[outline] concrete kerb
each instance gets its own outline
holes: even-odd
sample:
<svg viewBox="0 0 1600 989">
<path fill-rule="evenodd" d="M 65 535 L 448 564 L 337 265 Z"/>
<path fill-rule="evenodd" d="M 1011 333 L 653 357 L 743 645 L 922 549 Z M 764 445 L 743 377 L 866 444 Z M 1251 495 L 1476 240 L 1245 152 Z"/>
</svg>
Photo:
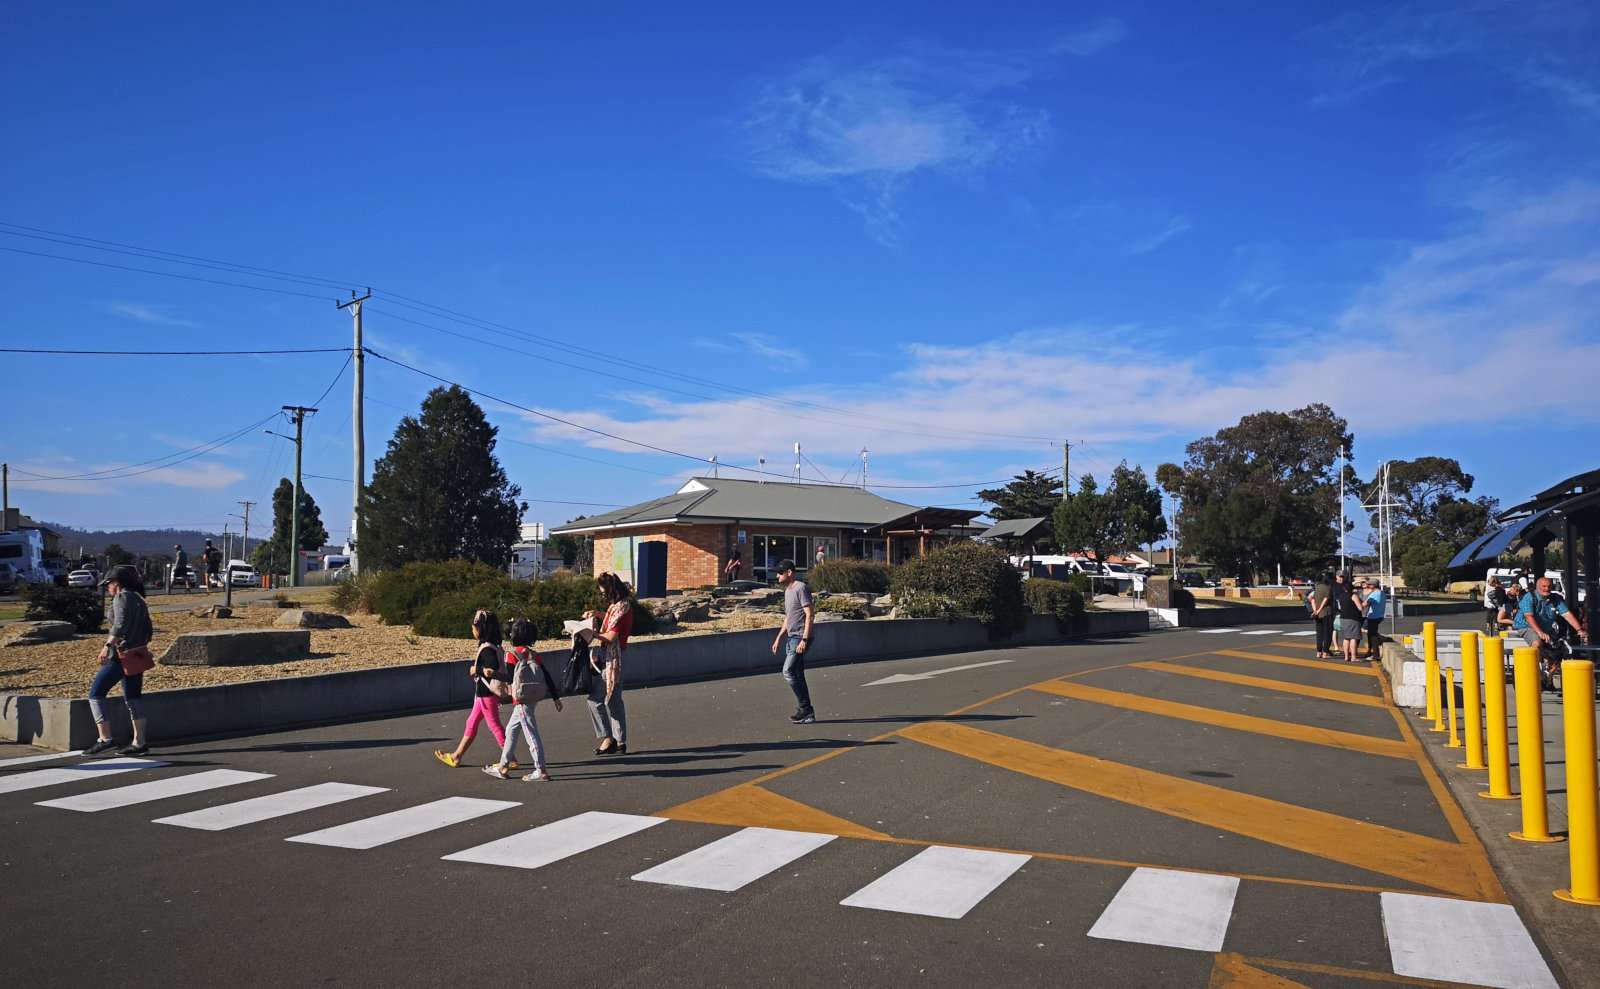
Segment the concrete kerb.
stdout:
<svg viewBox="0 0 1600 989">
<path fill-rule="evenodd" d="M 441 662 L 145 693 L 152 742 L 166 742 L 288 728 L 468 705 L 473 692 L 462 662 Z M 1129 634 L 1149 630 L 1146 612 L 1092 612 L 1074 634 L 1062 635 L 1051 616 L 1030 616 L 1024 629 L 1009 639 L 994 641 L 976 620 L 943 621 L 932 619 L 827 622 L 815 626 L 811 666 L 836 665 L 933 654 L 1057 643 L 1074 639 Z M 771 650 L 774 629 L 657 639 L 631 645 L 625 669 L 628 688 L 707 680 L 779 669 Z M 86 700 L 0 693 L 0 738 L 62 751 L 92 743 L 95 731 Z M 114 695 L 107 707 L 118 737 L 128 737 L 126 707 Z"/>
<path fill-rule="evenodd" d="M 1286 624 L 1309 622 L 1310 617 L 1304 606 L 1299 604 L 1287 604 L 1280 606 L 1249 606 L 1172 609 L 1153 609 L 1169 623 L 1177 627 L 1186 628 L 1193 627 L 1200 628 L 1221 627 L 1242 624 L 1281 623 Z"/>
</svg>

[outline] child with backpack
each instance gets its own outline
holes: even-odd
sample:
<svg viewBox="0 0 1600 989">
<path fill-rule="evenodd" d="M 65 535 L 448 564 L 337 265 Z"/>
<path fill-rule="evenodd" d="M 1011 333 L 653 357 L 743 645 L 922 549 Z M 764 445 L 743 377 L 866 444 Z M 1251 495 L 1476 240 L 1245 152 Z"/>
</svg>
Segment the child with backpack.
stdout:
<svg viewBox="0 0 1600 989">
<path fill-rule="evenodd" d="M 501 780 L 510 779 L 510 770 L 517 766 L 512 759 L 519 728 L 526 735 L 534 769 L 523 781 L 548 781 L 552 778 L 546 770 L 542 742 L 533 713 L 534 704 L 547 697 L 552 699 L 558 713 L 563 705 L 553 680 L 537 653 L 531 648 L 536 636 L 533 623 L 525 619 L 516 619 L 509 625 L 509 636 L 512 646 L 508 659 L 514 668 L 510 692 L 513 708 L 499 762 L 482 768 L 485 773 Z"/>
<path fill-rule="evenodd" d="M 498 616 L 492 611 L 481 609 L 474 614 L 471 627 L 479 647 L 469 674 L 475 682 L 475 698 L 462 737 L 453 753 L 435 750 L 434 755 L 439 761 L 452 768 L 459 767 L 461 759 L 476 736 L 480 723 L 487 722 L 496 742 L 504 746 L 506 737 L 499 719 L 498 708 L 504 687 L 502 668 L 503 656 L 500 644 L 502 635 Z"/>
</svg>

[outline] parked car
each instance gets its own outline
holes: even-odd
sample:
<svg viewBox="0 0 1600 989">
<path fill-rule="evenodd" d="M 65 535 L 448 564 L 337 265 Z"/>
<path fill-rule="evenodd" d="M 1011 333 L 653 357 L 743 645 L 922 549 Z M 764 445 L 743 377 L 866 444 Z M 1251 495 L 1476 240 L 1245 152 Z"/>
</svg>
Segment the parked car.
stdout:
<svg viewBox="0 0 1600 989">
<path fill-rule="evenodd" d="M 1178 578 L 1181 586 L 1195 588 L 1193 587 L 1203 588 L 1216 586 L 1213 582 L 1208 581 L 1199 571 L 1189 570 L 1179 571 Z"/>
<path fill-rule="evenodd" d="M 99 573 L 91 568 L 81 568 L 70 571 L 67 575 L 67 586 L 71 588 L 92 588 L 98 585 Z"/>
<path fill-rule="evenodd" d="M 1145 587 L 1145 575 L 1122 564 L 1108 562 L 1103 565 L 1105 578 L 1116 582 L 1118 594 L 1130 589 L 1136 594 L 1143 594 Z"/>
<path fill-rule="evenodd" d="M 234 587 L 255 587 L 260 585 L 260 577 L 251 564 L 241 558 L 228 561 L 226 573 L 226 580 Z"/>
</svg>

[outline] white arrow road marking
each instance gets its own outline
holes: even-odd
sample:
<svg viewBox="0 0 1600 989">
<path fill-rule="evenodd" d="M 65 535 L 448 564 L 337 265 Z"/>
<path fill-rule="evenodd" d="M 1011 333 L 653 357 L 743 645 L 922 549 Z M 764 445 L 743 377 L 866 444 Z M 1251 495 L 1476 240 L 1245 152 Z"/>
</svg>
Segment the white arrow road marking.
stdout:
<svg viewBox="0 0 1600 989">
<path fill-rule="evenodd" d="M 1012 660 L 996 660 L 915 674 L 897 674 L 870 682 L 863 686 L 883 685 L 926 680 L 943 674 L 1005 664 L 1013 662 Z"/>
</svg>

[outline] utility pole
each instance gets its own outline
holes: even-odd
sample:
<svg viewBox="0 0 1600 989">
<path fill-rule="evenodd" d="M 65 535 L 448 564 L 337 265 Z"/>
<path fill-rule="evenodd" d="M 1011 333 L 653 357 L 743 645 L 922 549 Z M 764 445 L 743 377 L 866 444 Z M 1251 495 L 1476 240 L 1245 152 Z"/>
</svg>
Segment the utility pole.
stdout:
<svg viewBox="0 0 1600 989">
<path fill-rule="evenodd" d="M 302 471 L 303 425 L 306 414 L 313 414 L 320 410 L 313 408 L 286 405 L 281 408 L 290 414 L 295 425 L 295 471 L 294 488 L 291 512 L 291 537 L 289 549 L 290 586 L 299 587 L 301 578 L 300 569 L 301 559 L 299 543 L 299 508 L 302 491 Z"/>
<path fill-rule="evenodd" d="M 1340 456 L 1340 511 L 1339 532 L 1340 554 L 1340 572 L 1347 570 L 1345 539 L 1346 522 L 1345 515 L 1345 477 L 1346 449 L 1341 443 Z"/>
<path fill-rule="evenodd" d="M 0 501 L 0 528 L 4 527 L 5 521 L 9 516 L 9 463 L 0 464 L 0 491 L 4 501 Z"/>
<path fill-rule="evenodd" d="M 1070 484 L 1070 441 L 1063 439 L 1063 490 L 1062 501 L 1068 500 Z"/>
<path fill-rule="evenodd" d="M 349 301 L 335 304 L 340 309 L 350 309 L 353 317 L 354 341 L 352 357 L 354 378 L 352 416 L 354 458 L 352 520 L 348 544 L 349 566 L 352 574 L 359 571 L 357 544 L 357 529 L 360 504 L 364 483 L 364 356 L 362 328 L 362 304 L 372 296 L 369 287 L 359 299 L 353 289 Z"/>
<path fill-rule="evenodd" d="M 237 503 L 243 508 L 243 521 L 244 525 L 243 532 L 243 550 L 239 556 L 248 563 L 250 559 L 248 542 L 249 520 L 250 512 L 256 502 L 250 501 L 241 501 Z"/>
</svg>

